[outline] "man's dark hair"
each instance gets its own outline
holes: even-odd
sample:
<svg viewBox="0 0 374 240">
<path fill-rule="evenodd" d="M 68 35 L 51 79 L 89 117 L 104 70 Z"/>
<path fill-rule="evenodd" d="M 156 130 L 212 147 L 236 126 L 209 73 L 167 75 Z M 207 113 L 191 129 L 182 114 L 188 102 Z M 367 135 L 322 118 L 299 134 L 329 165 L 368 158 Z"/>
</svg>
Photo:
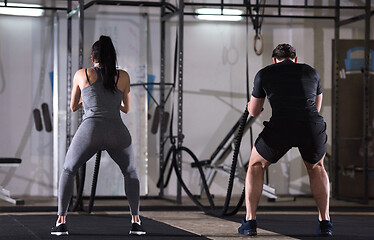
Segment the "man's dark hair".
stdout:
<svg viewBox="0 0 374 240">
<path fill-rule="evenodd" d="M 290 58 L 293 59 L 296 57 L 296 49 L 291 46 L 292 45 L 287 44 L 283 43 L 285 44 L 280 44 L 273 50 L 272 57 L 274 57 L 279 60 L 284 59 Z"/>
</svg>

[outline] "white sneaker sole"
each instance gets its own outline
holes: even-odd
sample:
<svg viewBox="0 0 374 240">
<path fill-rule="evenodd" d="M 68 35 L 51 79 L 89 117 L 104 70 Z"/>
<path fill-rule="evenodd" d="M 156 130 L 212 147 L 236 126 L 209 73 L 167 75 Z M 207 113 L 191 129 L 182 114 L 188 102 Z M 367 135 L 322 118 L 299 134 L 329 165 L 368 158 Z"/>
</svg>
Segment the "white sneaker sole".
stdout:
<svg viewBox="0 0 374 240">
<path fill-rule="evenodd" d="M 61 236 L 62 235 L 68 235 L 68 232 L 51 232 L 51 235 Z"/>
<path fill-rule="evenodd" d="M 130 231 L 129 234 L 136 235 L 144 235 L 147 233 L 143 231 Z"/>
</svg>

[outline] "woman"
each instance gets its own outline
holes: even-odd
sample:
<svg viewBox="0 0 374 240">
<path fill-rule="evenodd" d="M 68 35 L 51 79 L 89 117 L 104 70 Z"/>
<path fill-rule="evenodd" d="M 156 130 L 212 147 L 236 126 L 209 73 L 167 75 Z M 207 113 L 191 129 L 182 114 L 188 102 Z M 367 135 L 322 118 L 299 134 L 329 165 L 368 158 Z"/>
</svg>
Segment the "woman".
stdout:
<svg viewBox="0 0 374 240">
<path fill-rule="evenodd" d="M 69 203 L 73 193 L 74 178 L 79 168 L 95 154 L 99 150 L 106 150 L 113 160 L 118 164 L 125 178 L 125 192 L 129 202 L 130 212 L 132 216 L 132 227 L 129 233 L 139 235 L 147 233 L 142 229 L 139 213 L 139 181 L 134 164 L 134 159 L 130 133 L 120 117 L 120 110 L 125 113 L 128 113 L 130 109 L 130 81 L 128 73 L 122 70 L 116 70 L 116 52 L 110 37 L 106 36 L 101 36 L 99 40 L 94 43 L 91 50 L 91 57 L 94 67 L 89 69 L 81 69 L 77 71 L 74 77 L 73 82 L 72 94 L 70 106 L 72 111 L 77 111 L 83 104 L 84 112 L 83 120 L 76 133 L 68 150 L 65 161 L 59 184 L 58 217 L 56 224 L 51 231 L 51 235 L 68 235 L 68 231 L 66 225 L 66 217 Z"/>
</svg>

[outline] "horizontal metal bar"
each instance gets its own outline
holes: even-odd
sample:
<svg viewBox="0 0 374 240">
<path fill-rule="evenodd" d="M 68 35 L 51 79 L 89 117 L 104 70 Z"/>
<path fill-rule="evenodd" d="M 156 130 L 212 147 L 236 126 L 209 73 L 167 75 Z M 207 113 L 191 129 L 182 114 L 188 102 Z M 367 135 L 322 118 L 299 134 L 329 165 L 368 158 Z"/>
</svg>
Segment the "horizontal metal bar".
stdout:
<svg viewBox="0 0 374 240">
<path fill-rule="evenodd" d="M 85 10 L 87 5 L 87 7 L 89 7 L 95 4 L 102 5 L 108 5 L 127 6 L 135 6 L 154 7 L 160 7 L 164 6 L 168 9 L 173 12 L 178 11 L 178 9 L 173 5 L 169 3 L 156 2 L 138 1 L 114 1 L 100 0 L 96 0 L 90 2 L 85 5 Z"/>
<path fill-rule="evenodd" d="M 0 6 L 2 8 L 16 8 L 33 9 L 50 10 L 60 11 L 60 10 L 62 11 L 66 11 L 67 9 L 68 8 L 54 7 L 47 7 L 39 6 L 41 7 L 25 6 L 11 6 L 8 5 L 4 6 Z"/>
<path fill-rule="evenodd" d="M 164 4 L 160 2 L 156 2 L 136 1 L 110 1 L 98 0 L 94 0 L 84 5 L 85 10 L 93 6 L 94 5 L 103 5 L 122 6 L 135 6 L 154 7 L 161 7 L 165 5 L 165 7 L 169 9 L 170 11 L 175 12 L 179 10 L 176 7 L 169 3 Z M 75 14 L 79 12 L 79 5 L 78 7 L 74 9 L 70 12 L 67 14 L 67 18 L 71 17 Z"/>
<path fill-rule="evenodd" d="M 198 3 L 188 2 L 184 2 L 185 6 L 198 6 L 215 7 L 222 7 L 220 6 L 229 7 L 246 7 L 246 5 L 244 4 L 238 4 L 224 3 L 223 5 L 220 3 Z"/>
<path fill-rule="evenodd" d="M 297 15 L 271 15 L 265 14 L 261 15 L 255 15 L 259 17 L 270 18 L 295 18 L 314 19 L 323 19 L 334 20 L 335 18 L 335 16 L 315 16 Z M 226 16 L 237 16 L 248 17 L 252 17 L 253 15 L 242 14 L 240 15 L 231 15 L 227 14 L 223 15 L 219 14 L 200 14 L 188 12 L 183 13 L 186 15 L 198 16 L 196 15 L 207 15 Z"/>
<path fill-rule="evenodd" d="M 161 85 L 161 83 L 132 83 L 134 84 L 130 84 L 130 86 L 141 86 L 156 85 Z M 164 85 L 174 86 L 173 85 L 175 84 L 171 83 L 164 83 Z"/>
<path fill-rule="evenodd" d="M 335 5 L 326 6 L 320 5 L 288 5 L 268 4 L 258 4 L 260 5 L 254 4 L 229 4 L 211 3 L 190 3 L 186 2 L 185 5 L 188 6 L 197 6 L 218 7 L 222 7 L 220 6 L 229 7 L 250 7 L 271 8 L 283 8 L 304 9 L 336 9 Z M 361 9 L 361 10 L 365 9 L 365 6 L 339 6 L 339 9 L 344 9 L 357 10 Z"/>
</svg>

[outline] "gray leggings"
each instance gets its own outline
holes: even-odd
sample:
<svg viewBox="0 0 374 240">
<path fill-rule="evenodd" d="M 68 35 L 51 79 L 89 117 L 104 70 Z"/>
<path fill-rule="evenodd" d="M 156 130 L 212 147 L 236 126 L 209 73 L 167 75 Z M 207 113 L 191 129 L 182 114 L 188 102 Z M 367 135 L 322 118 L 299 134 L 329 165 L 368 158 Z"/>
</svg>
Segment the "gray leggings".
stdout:
<svg viewBox="0 0 374 240">
<path fill-rule="evenodd" d="M 60 178 L 59 186 L 58 215 L 66 217 L 69 204 L 73 193 L 74 185 L 74 178 L 79 168 L 85 163 L 99 150 L 106 150 L 113 160 L 118 164 L 124 176 L 125 182 L 125 191 L 129 204 L 131 215 L 139 215 L 139 181 L 134 164 L 134 159 L 130 133 L 120 118 L 118 119 L 87 118 L 80 125 L 72 141 L 67 153 L 62 174 Z"/>
</svg>

